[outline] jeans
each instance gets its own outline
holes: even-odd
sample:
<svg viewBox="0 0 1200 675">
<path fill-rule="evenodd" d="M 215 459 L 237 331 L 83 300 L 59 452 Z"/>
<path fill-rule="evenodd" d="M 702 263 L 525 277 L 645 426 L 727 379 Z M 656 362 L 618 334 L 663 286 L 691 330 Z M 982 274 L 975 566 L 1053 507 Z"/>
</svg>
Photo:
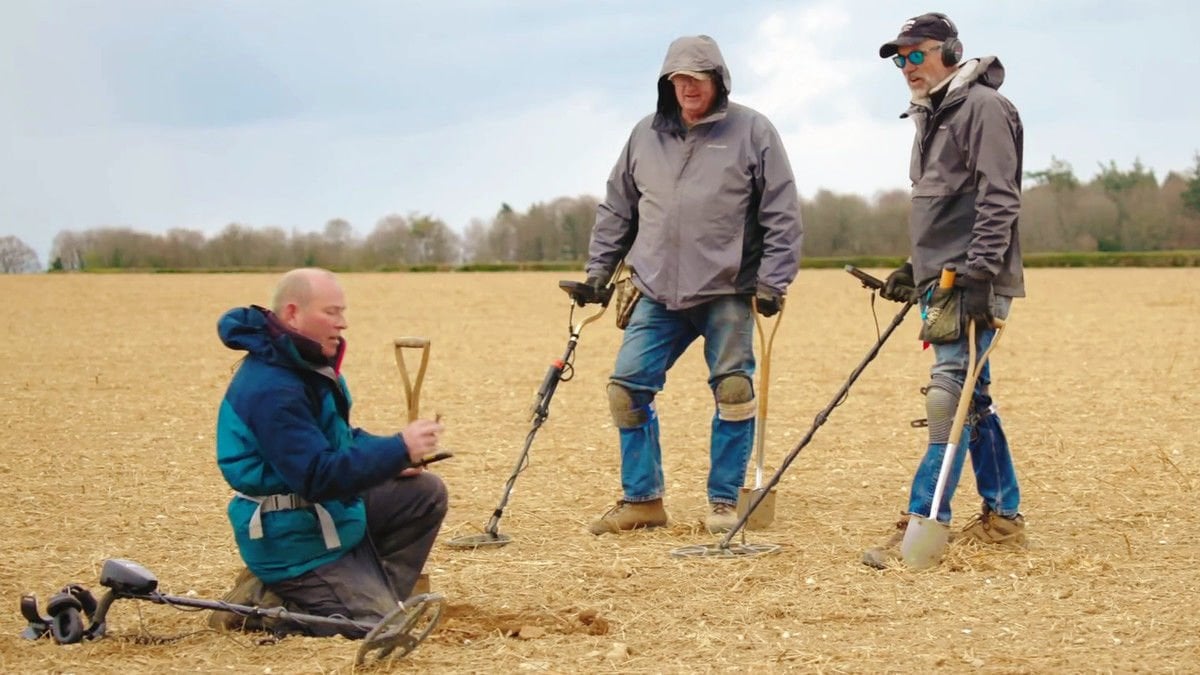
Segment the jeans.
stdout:
<svg viewBox="0 0 1200 675">
<path fill-rule="evenodd" d="M 1011 518 L 1019 513 L 1020 492 L 1012 457 L 999 417 L 995 410 L 989 392 L 991 366 L 990 362 L 983 367 L 972 394 L 972 406 L 960 439 L 955 439 L 957 446 L 936 518 L 940 522 L 949 523 L 952 516 L 951 501 L 958 483 L 966 456 L 970 455 L 979 493 L 985 507 L 1004 517 Z M 910 493 L 908 512 L 926 517 L 930 515 L 933 497 L 942 462 L 948 443 L 930 442 L 914 477 Z M 934 346 L 935 362 L 931 369 L 931 378 L 934 382 L 948 378 L 957 383 L 960 391 L 965 379 L 969 357 L 966 329 L 957 342 Z M 995 335 L 995 329 L 976 330 L 976 359 L 987 349 Z M 997 318 L 1007 318 L 1011 305 L 1011 297 L 995 296 L 991 310 Z"/>
<path fill-rule="evenodd" d="M 744 376 L 752 382 L 755 366 L 753 350 L 753 321 L 749 299 L 741 296 L 724 296 L 685 310 L 673 311 L 647 297 L 642 297 L 634 309 L 610 379 L 630 392 L 634 407 L 646 420 L 640 426 L 619 429 L 623 499 L 630 502 L 643 502 L 661 498 L 665 492 L 658 420 L 654 406 L 654 397 L 664 386 L 667 372 L 695 339 L 703 336 L 705 359 L 709 369 L 708 384 L 714 391 L 721 380 L 730 375 Z M 715 410 L 711 423 L 710 458 L 707 492 L 709 502 L 735 504 L 744 479 L 754 439 L 755 422 L 753 418 L 737 421 L 724 420 Z"/>
</svg>

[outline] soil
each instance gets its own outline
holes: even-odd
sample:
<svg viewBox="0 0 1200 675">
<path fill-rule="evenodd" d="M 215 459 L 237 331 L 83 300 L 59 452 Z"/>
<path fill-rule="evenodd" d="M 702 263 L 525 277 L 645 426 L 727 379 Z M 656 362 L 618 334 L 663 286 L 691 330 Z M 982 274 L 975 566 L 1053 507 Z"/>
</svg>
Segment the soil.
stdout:
<svg viewBox="0 0 1200 675">
<path fill-rule="evenodd" d="M 699 345 L 679 360 L 659 398 L 670 525 L 657 530 L 595 537 L 584 528 L 620 496 L 617 441 L 603 390 L 621 337 L 609 313 L 582 329 L 570 381 L 561 383 L 499 525 L 509 545 L 467 551 L 436 545 L 426 570 L 447 604 L 443 622 L 412 654 L 375 669 L 450 672 L 978 671 L 988 672 L 1191 671 L 1200 661 L 1198 594 L 1200 456 L 1194 438 L 1200 423 L 1200 354 L 1194 326 L 1200 317 L 1200 269 L 1034 269 L 1027 272 L 1030 297 L 1016 302 L 1008 331 L 993 357 L 994 391 L 1017 461 L 1030 542 L 1027 550 L 952 544 L 942 564 L 930 570 L 874 570 L 859 563 L 862 550 L 885 539 L 900 513 L 926 434 L 909 422 L 924 415 L 923 387 L 932 355 L 920 348 L 915 314 L 908 318 L 781 477 L 774 523 L 734 541 L 779 547 L 773 555 L 678 558 L 671 550 L 718 541 L 703 528 L 711 399 Z M 204 672 L 350 672 L 358 645 L 342 638 L 262 640 L 263 635 L 215 632 L 206 615 L 130 600 L 115 603 L 104 639 L 68 646 L 20 639 L 19 597 L 34 592 L 41 603 L 70 582 L 95 590 L 102 560 L 127 557 L 154 571 L 164 592 L 217 599 L 241 568 L 224 513 L 230 492 L 214 463 L 215 412 L 239 357 L 216 339 L 215 321 L 228 307 L 268 302 L 275 275 L 0 275 L 5 314 L 0 334 L 11 348 L 0 367 L 0 464 L 6 517 L 0 588 L 0 671 L 121 673 Z M 441 414 L 452 459 L 434 465 L 452 493 L 441 541 L 483 531 L 530 430 L 530 403 L 548 368 L 566 349 L 571 308 L 553 273 L 343 274 L 350 303 L 349 351 L 343 368 L 355 397 L 353 423 L 378 433 L 401 428 L 406 406 L 392 348 L 395 337 L 429 337 L 432 354 L 419 402 L 423 416 Z M 841 271 L 805 270 L 792 290 L 772 354 L 766 446 L 768 477 L 785 461 L 897 311 Z M 956 527 L 979 509 L 969 469 L 954 500 Z"/>
</svg>

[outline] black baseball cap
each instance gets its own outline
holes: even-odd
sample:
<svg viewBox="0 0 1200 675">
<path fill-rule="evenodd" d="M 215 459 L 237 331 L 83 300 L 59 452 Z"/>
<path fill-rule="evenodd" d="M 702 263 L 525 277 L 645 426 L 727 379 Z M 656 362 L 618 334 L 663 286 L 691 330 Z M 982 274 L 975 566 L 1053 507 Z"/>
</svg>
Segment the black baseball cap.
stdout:
<svg viewBox="0 0 1200 675">
<path fill-rule="evenodd" d="M 880 47 L 879 54 L 881 58 L 887 58 L 897 53 L 900 47 L 917 45 L 928 39 L 943 41 L 949 38 L 958 36 L 958 32 L 953 22 L 943 14 L 934 12 L 921 15 L 908 19 L 901 27 L 899 34 L 895 39 L 884 44 Z"/>
</svg>

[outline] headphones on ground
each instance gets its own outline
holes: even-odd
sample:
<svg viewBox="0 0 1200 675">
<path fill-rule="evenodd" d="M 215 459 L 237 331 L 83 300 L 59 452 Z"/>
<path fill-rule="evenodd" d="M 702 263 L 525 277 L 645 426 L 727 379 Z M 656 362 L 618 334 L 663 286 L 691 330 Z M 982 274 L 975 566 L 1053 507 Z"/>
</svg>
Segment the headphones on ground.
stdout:
<svg viewBox="0 0 1200 675">
<path fill-rule="evenodd" d="M 956 37 L 947 37 L 942 43 L 940 50 L 940 56 L 942 64 L 948 68 L 957 64 L 961 61 L 963 53 L 963 43 Z M 931 14 L 941 20 L 951 31 L 957 35 L 958 31 L 954 23 L 944 14 L 935 12 Z"/>
</svg>

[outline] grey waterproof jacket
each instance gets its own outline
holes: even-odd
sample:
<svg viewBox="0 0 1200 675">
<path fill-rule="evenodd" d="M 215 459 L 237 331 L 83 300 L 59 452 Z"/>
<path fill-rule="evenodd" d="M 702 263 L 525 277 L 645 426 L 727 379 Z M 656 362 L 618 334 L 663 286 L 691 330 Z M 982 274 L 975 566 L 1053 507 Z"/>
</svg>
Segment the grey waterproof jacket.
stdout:
<svg viewBox="0 0 1200 675">
<path fill-rule="evenodd" d="M 909 173 L 913 184 L 910 229 L 914 278 L 920 286 L 937 277 L 945 263 L 954 263 L 959 274 L 992 282 L 995 294 L 1022 298 L 1025 293 L 1018 227 L 1022 170 L 1023 128 L 1018 112 L 1011 102 L 997 91 L 1004 78 L 1004 68 L 995 56 L 964 62 L 951 82 L 942 103 L 934 110 L 927 99 L 915 101 L 904 115 L 912 118 L 916 126 Z"/>
<path fill-rule="evenodd" d="M 764 115 L 727 99 L 732 79 L 715 42 L 706 36 L 682 37 L 671 44 L 658 79 L 658 111 L 641 120 L 634 128 L 608 180 L 605 199 L 598 207 L 586 267 L 588 275 L 607 280 L 623 257 L 634 272 L 634 283 L 645 295 L 673 310 L 685 309 L 720 296 L 755 293 L 759 286 L 783 295 L 799 268 L 802 233 L 799 199 L 790 165 L 777 131 Z M 713 111 L 689 129 L 684 126 L 669 74 L 681 70 L 716 73 L 718 91 Z"/>
</svg>

